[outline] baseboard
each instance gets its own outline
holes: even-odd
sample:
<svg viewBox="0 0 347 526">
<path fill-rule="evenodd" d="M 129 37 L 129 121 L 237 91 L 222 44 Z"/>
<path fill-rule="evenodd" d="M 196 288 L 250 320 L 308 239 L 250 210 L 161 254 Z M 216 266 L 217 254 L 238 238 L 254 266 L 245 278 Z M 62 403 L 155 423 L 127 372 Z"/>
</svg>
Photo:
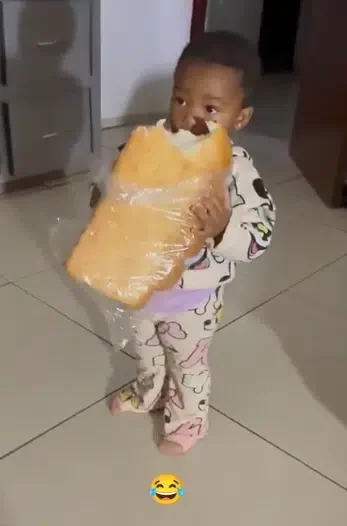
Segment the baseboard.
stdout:
<svg viewBox="0 0 347 526">
<path fill-rule="evenodd" d="M 157 121 L 162 118 L 165 112 L 158 113 L 142 114 L 127 115 L 115 118 L 108 118 L 102 119 L 101 124 L 102 129 L 131 125 L 147 124 L 151 124 Z"/>
</svg>

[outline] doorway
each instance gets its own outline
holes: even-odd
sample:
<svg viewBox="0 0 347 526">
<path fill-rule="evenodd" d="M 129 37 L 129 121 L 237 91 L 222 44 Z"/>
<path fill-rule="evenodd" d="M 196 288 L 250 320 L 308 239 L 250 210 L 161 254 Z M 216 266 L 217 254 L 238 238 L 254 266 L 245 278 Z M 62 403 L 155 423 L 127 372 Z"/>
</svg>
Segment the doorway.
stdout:
<svg viewBox="0 0 347 526">
<path fill-rule="evenodd" d="M 228 0 L 216 2 L 212 0 L 194 0 L 192 17 L 191 38 L 195 38 L 203 33 L 205 29 L 224 29 L 239 32 L 247 37 L 257 46 L 263 63 L 265 75 L 259 89 L 256 103 L 257 109 L 248 129 L 252 133 L 288 140 L 290 135 L 296 106 L 297 82 L 295 69 L 297 51 L 296 47 L 297 34 L 301 32 L 301 6 L 302 0 L 287 0 L 288 8 L 276 0 Z"/>
<path fill-rule="evenodd" d="M 205 30 L 207 9 L 208 4 L 208 0 L 193 0 L 193 5 L 191 25 L 191 29 L 190 33 L 191 39 L 195 39 L 203 34 Z"/>
<path fill-rule="evenodd" d="M 260 35 L 258 47 L 259 55 L 262 61 L 264 74 L 291 73 L 295 71 L 296 45 L 302 4 L 302 0 L 292 0 L 285 2 L 280 2 L 277 0 L 264 0 L 260 31 Z"/>
<path fill-rule="evenodd" d="M 213 29 L 230 29 L 245 34 L 244 24 L 236 20 L 236 12 L 240 16 L 240 6 L 247 4 L 247 10 L 243 12 L 243 22 L 253 16 L 257 27 L 253 34 L 260 30 L 259 49 L 265 73 L 256 106 L 256 112 L 247 130 L 251 133 L 280 139 L 289 149 L 292 158 L 304 176 L 328 206 L 346 206 L 347 200 L 347 118 L 347 34 L 346 30 L 347 0 L 288 0 L 284 2 L 271 0 L 219 0 L 218 9 L 222 11 L 218 19 L 223 27 L 213 27 Z M 194 32 L 210 28 L 206 16 L 212 6 L 217 7 L 215 0 L 195 0 L 194 6 L 198 11 L 198 17 L 193 15 L 195 21 Z"/>
</svg>

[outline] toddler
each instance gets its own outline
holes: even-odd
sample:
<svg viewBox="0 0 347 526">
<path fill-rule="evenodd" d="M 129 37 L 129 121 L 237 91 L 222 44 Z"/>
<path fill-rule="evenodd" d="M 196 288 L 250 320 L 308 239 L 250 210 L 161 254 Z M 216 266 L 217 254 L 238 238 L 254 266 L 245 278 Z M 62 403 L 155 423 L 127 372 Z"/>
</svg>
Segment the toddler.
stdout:
<svg viewBox="0 0 347 526">
<path fill-rule="evenodd" d="M 135 337 L 137 360 L 137 379 L 112 397 L 110 407 L 114 416 L 126 411 L 141 413 L 161 409 L 163 417 L 163 431 L 159 446 L 160 452 L 171 455 L 178 455 L 186 452 L 206 435 L 208 424 L 208 411 L 211 380 L 208 362 L 208 350 L 221 318 L 225 285 L 233 281 L 236 263 L 250 262 L 262 255 L 269 246 L 275 221 L 275 206 L 245 149 L 233 145 L 233 160 L 227 180 L 227 191 L 224 199 L 208 196 L 191 210 L 197 218 L 198 233 L 205 247 L 197 259 L 186 262 L 186 269 L 176 287 L 169 291 L 155 293 L 145 308 L 136 314 Z M 174 83 L 168 120 L 157 123 L 174 131 L 180 129 L 192 130 L 202 119 L 218 123 L 230 132 L 244 129 L 253 114 L 252 101 L 253 89 L 260 75 L 260 66 L 257 54 L 243 37 L 227 32 L 209 32 L 187 45 L 179 59 L 174 75 Z"/>
</svg>

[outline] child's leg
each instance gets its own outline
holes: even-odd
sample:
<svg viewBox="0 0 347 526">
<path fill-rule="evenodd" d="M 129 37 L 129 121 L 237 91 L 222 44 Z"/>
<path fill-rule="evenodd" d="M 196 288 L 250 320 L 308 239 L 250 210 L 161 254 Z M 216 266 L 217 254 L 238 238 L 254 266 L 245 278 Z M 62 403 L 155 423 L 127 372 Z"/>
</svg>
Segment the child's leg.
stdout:
<svg viewBox="0 0 347 526">
<path fill-rule="evenodd" d="M 223 288 L 213 294 L 205 306 L 194 311 L 190 311 L 178 316 L 171 322 L 162 323 L 158 328 L 159 335 L 167 353 L 168 379 L 168 390 L 164 413 L 164 437 L 160 445 L 160 451 L 169 454 L 181 454 L 191 448 L 199 439 L 204 437 L 207 431 L 207 416 L 211 381 L 207 357 L 211 341 L 221 316 Z"/>
<path fill-rule="evenodd" d="M 158 338 L 157 329 L 155 322 L 150 320 L 143 319 L 137 323 L 135 333 L 135 339 L 137 362 L 137 375 L 136 380 L 124 388 L 113 396 L 110 403 L 111 412 L 115 415 L 125 411 L 140 412 L 147 412 L 153 409 L 160 398 L 166 374 L 166 360 L 163 348 Z"/>
</svg>

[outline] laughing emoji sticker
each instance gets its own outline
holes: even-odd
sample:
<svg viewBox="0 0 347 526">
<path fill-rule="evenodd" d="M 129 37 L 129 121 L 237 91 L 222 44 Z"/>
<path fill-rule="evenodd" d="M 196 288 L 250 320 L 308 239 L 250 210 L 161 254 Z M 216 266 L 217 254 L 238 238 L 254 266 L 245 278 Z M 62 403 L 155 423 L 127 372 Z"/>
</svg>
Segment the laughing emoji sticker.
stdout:
<svg viewBox="0 0 347 526">
<path fill-rule="evenodd" d="M 170 474 L 162 474 L 155 477 L 152 482 L 151 487 L 149 494 L 153 499 L 156 502 L 160 504 L 165 505 L 176 503 L 184 494 L 182 483 L 179 478 L 174 475 Z"/>
</svg>

